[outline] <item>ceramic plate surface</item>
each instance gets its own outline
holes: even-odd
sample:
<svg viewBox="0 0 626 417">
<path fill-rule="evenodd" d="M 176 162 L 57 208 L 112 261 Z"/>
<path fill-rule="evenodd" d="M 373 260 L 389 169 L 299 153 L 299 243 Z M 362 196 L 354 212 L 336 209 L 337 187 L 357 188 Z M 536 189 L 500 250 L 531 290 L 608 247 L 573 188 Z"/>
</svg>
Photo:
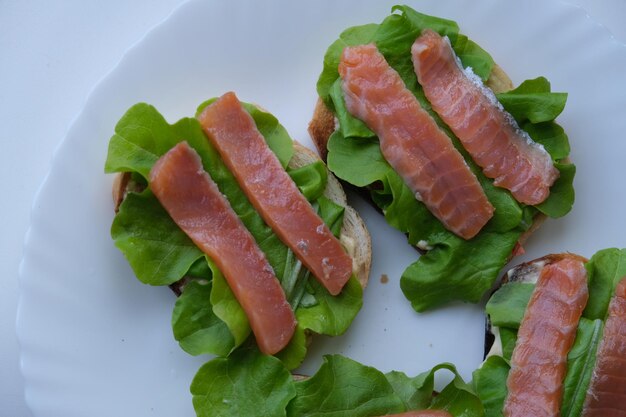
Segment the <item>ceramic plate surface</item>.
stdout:
<svg viewBox="0 0 626 417">
<path fill-rule="evenodd" d="M 120 116 L 134 103 L 142 101 L 153 104 L 171 122 L 194 113 L 196 106 L 206 99 L 234 89 L 242 100 L 258 103 L 276 115 L 294 138 L 312 147 L 306 128 L 316 100 L 315 86 L 325 51 L 345 27 L 380 21 L 391 12 L 392 1 L 295 1 L 192 1 L 184 5 L 127 52 L 117 67 L 97 86 L 57 152 L 50 171 L 35 201 L 21 271 L 21 299 L 17 322 L 28 403 L 36 417 L 193 416 L 189 384 L 196 371 L 209 357 L 192 357 L 183 352 L 172 338 L 170 320 L 175 296 L 166 288 L 141 285 L 108 235 L 113 213 L 110 191 L 113 177 L 102 174 L 108 141 Z M 547 221 L 526 245 L 526 253 L 516 263 L 553 252 L 569 251 L 589 256 L 603 247 L 626 246 L 623 186 L 626 182 L 623 160 L 626 153 L 626 100 L 626 48 L 613 40 L 605 29 L 591 21 L 583 11 L 554 1 L 507 2 L 486 0 L 444 1 L 410 2 L 417 10 L 458 21 L 462 31 L 486 49 L 517 83 L 543 74 L 551 80 L 553 90 L 569 92 L 568 105 L 559 120 L 568 132 L 578 170 L 576 180 L 577 200 L 573 211 L 563 219 Z M 482 306 L 458 304 L 426 314 L 415 314 L 399 289 L 399 277 L 406 266 L 417 258 L 402 234 L 390 228 L 374 210 L 354 196 L 353 203 L 361 211 L 373 236 L 374 264 L 361 313 L 346 335 L 336 339 L 316 338 L 302 372 L 314 372 L 325 353 L 341 353 L 385 371 L 396 369 L 414 375 L 444 360 L 456 363 L 466 380 L 482 360 L 484 320 Z M 383 273 L 389 277 L 389 283 L 381 283 Z"/>
</svg>

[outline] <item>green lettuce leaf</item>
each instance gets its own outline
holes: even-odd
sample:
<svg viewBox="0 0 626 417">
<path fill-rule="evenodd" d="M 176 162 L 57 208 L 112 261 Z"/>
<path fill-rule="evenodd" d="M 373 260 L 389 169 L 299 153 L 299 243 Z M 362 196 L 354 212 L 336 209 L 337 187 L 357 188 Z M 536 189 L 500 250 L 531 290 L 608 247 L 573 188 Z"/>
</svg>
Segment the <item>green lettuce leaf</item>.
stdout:
<svg viewBox="0 0 626 417">
<path fill-rule="evenodd" d="M 615 287 L 619 280 L 626 275 L 626 249 L 621 249 L 612 248 L 602 250 L 593 255 L 589 262 L 586 265 L 589 277 L 589 288 L 590 296 L 585 310 L 583 315 L 590 319 L 599 319 L 604 320 L 606 316 L 610 300 L 613 295 Z"/>
<path fill-rule="evenodd" d="M 204 257 L 199 259 L 191 266 L 187 272 L 186 276 L 190 277 L 199 278 L 212 279 L 212 272 L 210 267 L 206 260 L 206 257 Z"/>
<path fill-rule="evenodd" d="M 464 35 L 458 35 L 454 43 L 453 48 L 456 54 L 461 60 L 466 67 L 471 67 L 474 73 L 480 77 L 485 82 L 489 77 L 495 64 L 493 58 L 477 44 Z"/>
<path fill-rule="evenodd" d="M 484 415 L 483 407 L 472 386 L 464 382 L 453 365 L 446 363 L 437 365 L 430 370 L 412 378 L 401 372 L 392 372 L 385 374 L 374 368 L 362 364 L 340 355 L 327 355 L 318 371 L 312 377 L 295 382 L 290 378 L 285 364 L 275 358 L 261 354 L 258 350 L 245 347 L 237 350 L 230 357 L 214 359 L 205 364 L 194 377 L 191 388 L 195 410 L 198 416 L 218 416 L 222 417 L 251 415 L 302 417 L 371 417 L 414 410 L 437 409 L 446 410 L 456 417 L 480 417 Z M 453 374 L 453 380 L 439 393 L 434 392 L 435 373 L 445 369 Z"/>
<path fill-rule="evenodd" d="M 332 85 L 329 95 L 333 103 L 336 115 L 338 119 L 342 134 L 346 137 L 365 138 L 374 137 L 375 135 L 365 124 L 365 123 L 348 112 L 341 87 L 341 79 L 338 77 Z"/>
<path fill-rule="evenodd" d="M 437 17 L 422 14 L 407 6 L 394 6 L 391 11 L 399 14 L 394 13 L 383 20 L 374 36 L 375 44 L 388 62 L 400 75 L 409 89 L 413 90 L 417 88 L 417 78 L 413 70 L 410 51 L 412 44 L 425 28 L 430 28 L 449 37 L 454 45 L 459 31 L 458 26 L 455 22 Z M 424 106 L 427 102 L 420 89 L 417 89 L 418 98 Z"/>
<path fill-rule="evenodd" d="M 544 77 L 539 77 L 532 80 L 526 80 L 516 88 L 508 92 L 497 94 L 498 100 L 511 115 L 520 123 L 527 121 L 534 123 L 549 122 L 554 120 L 564 109 L 567 98 L 567 93 L 557 93 L 551 92 L 549 81 Z"/>
<path fill-rule="evenodd" d="M 185 286 L 180 296 L 176 301 L 172 317 L 172 327 L 174 336 L 183 350 L 193 355 L 208 353 L 224 356 L 229 354 L 246 340 L 251 332 L 250 326 L 246 315 L 232 292 L 225 279 L 215 264 L 204 255 L 202 259 L 210 272 L 209 276 L 210 280 L 193 280 Z M 224 329 L 228 331 L 227 335 L 222 333 Z"/>
<path fill-rule="evenodd" d="M 248 348 L 235 351 L 227 358 L 220 358 L 214 359 L 202 366 L 194 378 L 190 390 L 193 397 L 193 405 L 198 417 L 259 416 L 286 416 L 285 408 L 296 392 L 292 376 L 281 361 L 274 357 L 260 354 L 257 350 Z"/>
<path fill-rule="evenodd" d="M 326 187 L 328 173 L 326 167 L 322 161 L 320 160 L 296 169 L 288 169 L 288 172 L 293 181 L 297 184 L 300 191 L 309 201 L 314 201 L 321 197 Z"/>
<path fill-rule="evenodd" d="M 390 167 L 382 181 L 385 185 L 384 189 L 391 191 L 391 201 L 384 210 L 384 214 L 387 221 L 391 226 L 407 234 L 409 243 L 414 245 L 421 241 L 426 241 L 431 246 L 440 241 L 443 237 L 447 237 L 449 234 L 442 224 L 431 213 L 422 202 L 417 200 L 414 194 L 408 187 L 397 173 Z"/>
<path fill-rule="evenodd" d="M 382 156 L 378 141 L 361 139 L 344 138 L 339 130 L 331 135 L 328 144 L 328 167 L 336 176 L 358 187 L 363 187 L 384 179 L 388 172 L 392 170 L 390 166 Z"/>
<path fill-rule="evenodd" d="M 479 417 L 484 415 L 483 407 L 472 386 L 464 382 L 458 373 L 455 366 L 449 363 L 441 363 L 430 370 L 412 378 L 401 372 L 394 371 L 386 374 L 387 379 L 404 403 L 407 410 L 419 410 L 428 408 L 446 410 L 454 416 Z M 441 370 L 447 370 L 453 374 L 453 379 L 439 394 L 433 395 L 434 390 L 435 374 Z"/>
<path fill-rule="evenodd" d="M 223 356 L 228 355 L 235 346 L 235 341 L 227 325 L 214 314 L 212 305 L 206 302 L 210 297 L 213 282 L 202 280 L 192 280 L 186 286 L 183 292 L 176 302 L 172 317 L 172 325 L 175 338 L 185 351 L 193 355 L 212 353 Z"/>
<path fill-rule="evenodd" d="M 501 417 L 505 399 L 508 393 L 507 389 L 506 382 L 510 368 L 508 363 L 501 356 L 492 356 L 487 358 L 480 368 L 473 372 L 473 384 L 478 396 L 484 407 L 485 417 Z"/>
<path fill-rule="evenodd" d="M 430 408 L 446 410 L 455 417 L 480 417 L 484 416 L 484 408 L 476 393 L 471 385 L 464 382 L 457 372 L 453 365 L 438 365 L 439 369 L 444 368 L 448 369 L 454 373 L 454 378 L 433 400 Z"/>
<path fill-rule="evenodd" d="M 412 379 L 402 372 L 392 372 L 384 374 L 375 369 L 338 355 L 329 355 L 324 357 L 324 362 L 316 374 L 307 380 L 296 383 L 297 395 L 288 406 L 288 416 L 361 417 L 378 416 L 410 410 L 439 409 L 446 410 L 456 417 L 479 417 L 484 415 L 482 404 L 471 386 L 463 381 L 453 365 L 446 363 L 440 364 Z M 453 379 L 439 394 L 433 395 L 435 374 L 441 370 L 447 370 L 453 374 Z"/>
<path fill-rule="evenodd" d="M 503 357 L 506 361 L 510 361 L 517 339 L 517 329 L 503 327 L 499 329 L 499 333 L 502 346 Z"/>
<path fill-rule="evenodd" d="M 550 154 L 554 160 L 560 160 L 566 158 L 570 152 L 570 146 L 568 137 L 562 127 L 553 121 L 537 123 L 533 123 L 528 121 L 524 123 L 520 123 L 520 127 L 528 133 L 534 141 L 541 144 Z"/>
<path fill-rule="evenodd" d="M 583 405 L 592 375 L 596 360 L 596 354 L 602 335 L 603 323 L 600 319 L 591 321 L 583 316 L 579 321 L 576 339 L 574 344 L 568 355 L 568 369 L 564 384 L 564 392 L 561 409 L 561 416 L 566 417 L 577 417 L 581 415 Z"/>
<path fill-rule="evenodd" d="M 301 365 L 307 354 L 308 341 L 306 329 L 298 323 L 292 338 L 286 347 L 274 356 L 280 359 L 288 370 L 292 370 Z"/>
<path fill-rule="evenodd" d="M 439 17 L 423 14 L 405 5 L 397 5 L 392 7 L 392 12 L 401 12 L 397 16 L 410 23 L 411 27 L 415 28 L 417 33 L 410 42 L 412 44 L 421 31 L 426 28 L 429 28 L 439 33 L 443 36 L 448 36 L 453 43 L 455 43 L 459 30 L 458 24 L 454 21 Z"/>
<path fill-rule="evenodd" d="M 521 282 L 509 282 L 500 287 L 491 297 L 487 303 L 485 310 L 489 317 L 492 325 L 499 327 L 503 327 L 515 329 L 518 329 L 535 286 L 533 283 Z"/>
<path fill-rule="evenodd" d="M 286 268 L 290 273 L 282 277 L 281 284 L 287 300 L 292 307 L 292 309 L 296 309 L 301 302 L 310 274 L 310 272 L 303 266 L 301 261 L 297 259 L 293 251 L 288 251 L 287 266 Z"/>
<path fill-rule="evenodd" d="M 296 396 L 288 406 L 288 416 L 307 417 L 319 416 L 330 417 L 345 417 L 378 416 L 405 411 L 403 403 L 383 374 L 374 368 L 365 366 L 339 355 L 329 355 L 324 357 L 324 362 L 316 374 L 307 380 L 296 382 Z"/>
<path fill-rule="evenodd" d="M 316 298 L 316 304 L 307 307 L 302 306 L 296 310 L 296 315 L 299 325 L 316 333 L 332 336 L 336 336 L 344 333 L 362 306 L 362 287 L 354 275 L 349 280 L 339 295 L 333 296 L 316 280 L 310 280 L 308 290 Z"/>
<path fill-rule="evenodd" d="M 425 372 L 413 378 L 408 377 L 405 373 L 397 371 L 392 371 L 385 374 L 387 380 L 392 387 L 394 392 L 398 395 L 404 404 L 405 410 L 416 410 L 428 408 L 433 399 L 434 381 L 434 371 L 429 372 Z"/>
<path fill-rule="evenodd" d="M 454 416 L 476 417 L 483 416 L 483 407 L 472 386 L 464 383 L 453 364 L 444 363 L 435 366 L 430 370 L 412 378 L 401 372 L 393 371 L 385 375 L 395 391 L 403 401 L 407 410 L 417 410 L 430 408 L 446 410 Z M 441 392 L 434 396 L 434 383 L 435 373 L 440 370 L 448 370 L 454 375 L 452 380 Z"/>
<path fill-rule="evenodd" d="M 409 88 L 412 89 L 417 85 L 417 78 L 412 70 L 413 66 L 411 59 L 410 50 L 413 43 L 421 32 L 420 28 L 415 26 L 414 23 L 409 20 L 405 14 L 392 14 L 386 18 L 379 26 L 374 36 L 374 40 L 379 51 L 383 54 L 387 61 L 398 73 Z M 418 99 L 422 102 L 426 102 L 422 94 Z"/>
<path fill-rule="evenodd" d="M 574 164 L 569 164 L 555 163 L 555 167 L 559 170 L 560 175 L 551 188 L 551 192 L 547 199 L 542 203 L 536 206 L 537 209 L 548 216 L 554 218 L 562 217 L 571 211 L 575 197 L 575 192 L 573 186 L 573 180 L 576 172 L 576 168 Z"/>
<path fill-rule="evenodd" d="M 330 89 L 339 76 L 338 71 L 338 67 L 340 60 L 341 53 L 346 46 L 351 46 L 370 43 L 373 39 L 373 36 L 379 26 L 375 24 L 369 24 L 350 28 L 342 32 L 340 36 L 328 49 L 324 57 L 323 69 L 317 83 L 317 91 L 320 98 L 324 101 L 326 105 L 332 108 L 332 102 L 329 97 Z"/>
<path fill-rule="evenodd" d="M 483 229 L 486 232 L 504 233 L 516 230 L 520 233 L 529 227 L 532 221 L 526 221 L 524 210 L 511 194 L 503 189 L 495 186 L 491 180 L 485 177 L 475 165 L 471 165 L 485 193 L 492 205 L 496 208 L 496 212 Z M 531 207 L 527 208 L 534 211 L 529 216 L 534 216 L 535 210 Z"/>
<path fill-rule="evenodd" d="M 122 117 L 115 127 L 115 134 L 110 138 L 107 158 L 105 162 L 105 173 L 122 172 L 138 172 L 148 181 L 149 172 L 153 165 L 160 157 L 184 138 L 201 156 L 205 168 L 209 167 L 217 155 L 205 137 L 197 120 L 190 118 L 184 118 L 171 126 L 154 107 L 144 103 L 140 103 L 131 107 Z"/>
<path fill-rule="evenodd" d="M 130 193 L 122 203 L 111 227 L 111 234 L 116 246 L 120 249 L 127 259 L 136 276 L 141 282 L 152 285 L 169 285 L 181 279 L 198 259 L 203 258 L 203 253 L 196 247 L 188 236 L 174 223 L 153 194 L 148 189 L 141 193 Z"/>
<path fill-rule="evenodd" d="M 337 204 L 322 195 L 317 201 L 319 205 L 319 214 L 331 231 L 335 237 L 339 238 L 342 226 L 343 226 L 343 220 L 346 208 Z"/>
<path fill-rule="evenodd" d="M 543 146 L 555 162 L 555 166 L 559 172 L 559 177 L 551 188 L 549 197 L 542 203 L 536 206 L 538 210 L 549 217 L 558 218 L 563 216 L 570 212 L 575 200 L 573 181 L 576 171 L 575 165 L 571 163 L 557 162 L 568 156 L 570 151 L 569 140 L 562 127 L 553 121 L 562 111 L 565 105 L 567 97 L 567 93 L 553 93 L 548 80 L 543 77 L 539 77 L 535 79 L 524 81 L 519 87 L 506 93 L 498 94 L 498 99 L 506 110 L 513 115 L 520 127 L 527 131 L 533 140 Z"/>
<path fill-rule="evenodd" d="M 467 241 L 450 233 L 446 234 L 444 240 L 439 243 L 406 269 L 401 278 L 401 288 L 415 310 L 420 312 L 437 307 L 454 300 L 462 300 L 477 303 L 491 287 L 499 271 L 503 268 L 519 237 L 518 231 L 513 231 L 502 234 L 490 233 L 481 233 L 471 240 Z"/>
<path fill-rule="evenodd" d="M 234 339 L 234 347 L 241 345 L 247 338 L 251 331 L 249 322 L 247 317 L 241 306 L 235 297 L 225 278 L 212 261 L 208 261 L 213 274 L 213 285 L 209 300 L 212 306 L 214 314 L 224 322 L 228 327 Z M 195 314 L 200 314 L 196 309 Z"/>
</svg>

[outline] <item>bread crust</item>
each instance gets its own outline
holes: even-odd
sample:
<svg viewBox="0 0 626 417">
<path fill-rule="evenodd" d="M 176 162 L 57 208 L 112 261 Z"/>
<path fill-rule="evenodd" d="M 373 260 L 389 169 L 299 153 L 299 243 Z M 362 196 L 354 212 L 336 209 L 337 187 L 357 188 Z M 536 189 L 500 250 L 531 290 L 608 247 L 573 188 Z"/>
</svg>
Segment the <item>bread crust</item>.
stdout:
<svg viewBox="0 0 626 417">
<path fill-rule="evenodd" d="M 328 152 L 327 147 L 329 139 L 336 127 L 336 120 L 334 114 L 326 105 L 322 99 L 318 97 L 314 110 L 312 118 L 308 126 L 308 131 L 313 142 L 322 160 L 326 163 Z"/>
<path fill-rule="evenodd" d="M 327 144 L 330 137 L 336 128 L 336 122 L 334 114 L 326 105 L 321 98 L 318 98 L 314 110 L 313 117 L 308 126 L 308 131 L 320 156 L 323 161 L 327 162 Z"/>
<path fill-rule="evenodd" d="M 327 146 L 330 137 L 335 130 L 337 122 L 333 112 L 326 105 L 322 99 L 318 97 L 313 114 L 313 116 L 308 126 L 308 131 L 315 146 L 323 160 L 327 162 Z M 485 83 L 495 94 L 509 91 L 514 88 L 513 82 L 499 65 L 495 64 L 489 78 Z M 521 247 L 540 226 L 545 221 L 546 217 L 543 213 L 538 213 L 533 220 L 533 224 L 520 237 L 518 241 L 518 247 Z M 367 199 L 371 204 L 378 208 L 368 195 Z M 509 260 L 515 256 L 516 251 L 512 251 Z M 421 253 L 425 253 L 422 249 L 415 247 Z"/>
<path fill-rule="evenodd" d="M 567 258 L 575 259 L 584 263 L 588 262 L 588 259 L 579 255 L 567 252 L 563 253 L 549 254 L 539 258 L 517 265 L 506 272 L 502 278 L 499 287 L 509 282 L 534 282 L 530 275 L 535 275 L 541 272 L 542 269 L 549 265 L 560 261 Z"/>
<path fill-rule="evenodd" d="M 345 207 L 344 220 L 340 235 L 340 241 L 353 260 L 353 272 L 363 288 L 367 287 L 371 265 L 371 256 L 372 252 L 371 237 L 362 219 L 354 209 L 348 205 L 347 198 L 340 182 L 328 170 L 328 179 L 324 195 L 330 200 L 339 205 Z M 114 205 L 114 209 L 116 213 L 128 192 L 140 192 L 144 189 L 132 181 L 130 173 L 126 172 L 117 174 L 114 180 L 112 188 L 112 194 Z M 319 156 L 313 151 L 294 141 L 294 153 L 288 167 L 298 168 L 320 160 Z M 169 286 L 177 296 L 181 294 L 189 278 L 185 277 Z"/>
</svg>

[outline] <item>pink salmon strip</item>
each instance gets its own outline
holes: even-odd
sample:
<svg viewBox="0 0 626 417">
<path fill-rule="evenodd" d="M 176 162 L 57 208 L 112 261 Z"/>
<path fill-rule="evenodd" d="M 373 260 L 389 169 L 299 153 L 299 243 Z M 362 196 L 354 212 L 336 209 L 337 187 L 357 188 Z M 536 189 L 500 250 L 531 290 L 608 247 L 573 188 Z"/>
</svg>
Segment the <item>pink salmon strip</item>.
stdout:
<svg viewBox="0 0 626 417">
<path fill-rule="evenodd" d="M 508 395 L 505 401 L 503 413 L 505 417 L 536 417 L 559 416 L 563 392 L 563 382 L 567 369 L 567 355 L 575 340 L 579 320 L 588 299 L 587 278 L 584 258 L 569 254 L 556 258 L 554 263 L 546 265 L 541 271 L 518 332 L 517 341 L 511 359 L 511 368 L 507 381 Z"/>
<path fill-rule="evenodd" d="M 617 285 L 614 296 L 610 302 L 602 340 L 597 353 L 596 363 L 591 382 L 587 395 L 582 415 L 584 417 L 626 417 L 626 276 Z"/>
<path fill-rule="evenodd" d="M 295 317 L 281 286 L 265 256 L 217 186 L 203 167 L 199 155 L 185 142 L 181 142 L 160 158 L 153 167 L 150 173 L 150 188 L 177 225 L 188 235 L 195 244 L 215 262 L 246 314 L 260 349 L 263 353 L 272 355 L 283 349 L 291 339 L 296 325 Z"/>
<path fill-rule="evenodd" d="M 398 73 L 392 68 L 373 44 L 344 48 L 339 67 L 339 73 L 342 79 L 342 86 L 347 108 L 350 113 L 364 122 L 379 137 L 381 153 L 419 200 L 423 202 L 433 215 L 439 219 L 447 229 L 467 240 L 474 237 L 491 218 L 494 210 L 477 179 L 449 138 L 437 125 L 433 118 L 423 109 L 415 97 L 406 87 Z"/>
<path fill-rule="evenodd" d="M 549 196 L 550 189 L 559 175 L 548 152 L 541 145 L 534 142 L 527 133 L 521 130 L 511 115 L 504 110 L 491 90 L 484 86 L 478 77 L 463 70 L 448 40 L 432 30 L 425 30 L 412 46 L 412 56 L 415 72 L 421 86 L 433 109 L 451 129 L 487 177 L 494 179 L 494 185 L 510 190 L 516 200 L 525 204 L 534 205 L 541 203 Z"/>
<path fill-rule="evenodd" d="M 352 260 L 343 249 L 339 241 L 332 233 L 298 189 L 266 142 L 249 113 L 244 109 L 234 93 L 229 92 L 207 107 L 198 118 L 211 143 L 216 147 L 226 165 L 236 178 L 243 191 L 264 220 L 323 286 L 333 295 L 338 295 L 352 274 Z"/>
</svg>

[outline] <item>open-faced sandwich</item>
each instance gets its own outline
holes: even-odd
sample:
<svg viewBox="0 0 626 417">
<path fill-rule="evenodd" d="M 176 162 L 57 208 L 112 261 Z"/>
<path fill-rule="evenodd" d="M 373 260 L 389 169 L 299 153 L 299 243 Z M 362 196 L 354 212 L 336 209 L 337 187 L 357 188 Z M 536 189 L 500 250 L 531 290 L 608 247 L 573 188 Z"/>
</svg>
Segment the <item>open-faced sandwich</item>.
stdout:
<svg viewBox="0 0 626 417">
<path fill-rule="evenodd" d="M 617 417 L 626 415 L 626 249 L 606 249 L 596 253 L 589 261 L 579 256 L 571 254 L 550 255 L 521 265 L 508 272 L 502 286 L 491 296 L 486 309 L 494 341 L 481 368 L 474 372 L 474 386 L 484 406 L 486 416 L 511 416 Z"/>
<path fill-rule="evenodd" d="M 195 118 L 185 118 L 170 126 L 152 105 L 138 104 L 129 109 L 118 123 L 109 145 L 105 171 L 120 173 L 114 184 L 115 216 L 111 230 L 115 245 L 123 252 L 140 282 L 153 285 L 169 285 L 179 296 L 175 304 L 172 321 L 174 336 L 184 350 L 194 355 L 208 353 L 226 357 L 240 348 L 258 348 L 262 353 L 278 356 L 289 370 L 299 366 L 306 353 L 308 336 L 314 333 L 335 336 L 346 330 L 362 305 L 362 289 L 367 283 L 371 257 L 370 237 L 360 217 L 347 204 L 342 188 L 315 154 L 293 141 L 273 116 L 255 106 L 240 102 L 233 92 L 201 104 Z"/>
<path fill-rule="evenodd" d="M 348 28 L 328 49 L 317 87 L 319 98 L 309 130 L 320 153 L 327 161 L 329 169 L 341 180 L 364 191 L 384 215 L 389 224 L 407 234 L 409 243 L 425 252 L 416 262 L 406 268 L 401 279 L 402 290 L 418 312 L 456 300 L 477 302 L 492 286 L 507 261 L 522 249 L 521 244 L 545 216 L 560 217 L 569 212 L 574 200 L 573 181 L 575 166 L 567 162 L 569 147 L 567 136 L 555 120 L 564 108 L 567 94 L 550 92 L 550 83 L 542 77 L 523 82 L 516 88 L 490 55 L 460 32 L 455 22 L 422 14 L 406 6 L 395 6 L 392 14 L 381 23 Z"/>
</svg>

